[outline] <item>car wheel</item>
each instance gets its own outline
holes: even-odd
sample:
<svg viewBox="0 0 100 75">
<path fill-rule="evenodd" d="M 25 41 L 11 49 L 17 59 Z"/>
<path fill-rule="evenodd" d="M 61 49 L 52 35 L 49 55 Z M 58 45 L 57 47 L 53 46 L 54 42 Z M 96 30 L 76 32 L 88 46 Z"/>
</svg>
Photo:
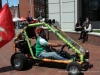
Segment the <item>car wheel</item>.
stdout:
<svg viewBox="0 0 100 75">
<path fill-rule="evenodd" d="M 79 75 L 81 72 L 81 65 L 79 65 L 79 64 L 75 62 L 72 62 L 68 64 L 66 68 L 67 71 L 69 75 Z"/>
<path fill-rule="evenodd" d="M 27 65 L 28 60 L 27 60 L 26 56 L 22 53 L 16 53 L 11 56 L 11 61 L 10 59 L 12 67 L 16 70 L 20 70 L 24 69 Z"/>
</svg>

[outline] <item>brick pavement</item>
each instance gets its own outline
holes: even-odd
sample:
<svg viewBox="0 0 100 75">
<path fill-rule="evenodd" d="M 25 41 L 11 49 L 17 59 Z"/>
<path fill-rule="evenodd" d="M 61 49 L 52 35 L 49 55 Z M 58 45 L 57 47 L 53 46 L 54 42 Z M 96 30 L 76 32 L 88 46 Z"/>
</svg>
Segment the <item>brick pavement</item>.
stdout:
<svg viewBox="0 0 100 75">
<path fill-rule="evenodd" d="M 10 64 L 10 58 L 13 53 L 13 41 L 10 42 L 0 49 L 0 75 L 68 75 L 65 70 L 66 66 L 67 65 L 62 64 L 46 63 L 42 63 L 37 66 L 38 65 L 33 65 L 33 66 L 28 68 L 27 70 L 23 71 L 19 71 L 13 70 L 13 69 Z M 99 52 L 100 46 L 98 46 L 86 43 L 82 44 L 79 42 L 81 46 L 84 46 L 82 47 L 90 51 L 90 58 L 89 62 L 90 60 L 90 65 L 86 67 L 87 70 L 88 71 L 83 74 L 80 75 L 100 75 L 100 50 Z M 55 39 L 55 43 L 63 43 L 63 42 L 56 40 Z M 49 40 L 52 42 L 54 42 L 54 40 Z M 32 42 L 34 42 L 33 40 Z"/>
</svg>

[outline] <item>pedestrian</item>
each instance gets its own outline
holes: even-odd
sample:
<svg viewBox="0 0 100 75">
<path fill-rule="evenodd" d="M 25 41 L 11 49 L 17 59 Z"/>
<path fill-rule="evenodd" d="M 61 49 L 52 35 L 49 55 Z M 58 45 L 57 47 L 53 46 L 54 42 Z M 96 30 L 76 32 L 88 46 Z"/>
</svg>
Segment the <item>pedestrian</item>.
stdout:
<svg viewBox="0 0 100 75">
<path fill-rule="evenodd" d="M 81 21 L 80 20 L 78 21 L 77 22 L 75 26 L 75 31 L 82 31 L 83 29 Z"/>
<path fill-rule="evenodd" d="M 90 22 L 89 18 L 86 18 L 86 20 L 84 26 L 84 30 L 82 30 L 80 36 L 78 40 L 79 40 L 83 39 L 87 36 L 88 32 L 90 32 L 92 30 L 92 26 Z M 84 43 L 85 41 L 85 40 L 82 42 Z"/>
</svg>

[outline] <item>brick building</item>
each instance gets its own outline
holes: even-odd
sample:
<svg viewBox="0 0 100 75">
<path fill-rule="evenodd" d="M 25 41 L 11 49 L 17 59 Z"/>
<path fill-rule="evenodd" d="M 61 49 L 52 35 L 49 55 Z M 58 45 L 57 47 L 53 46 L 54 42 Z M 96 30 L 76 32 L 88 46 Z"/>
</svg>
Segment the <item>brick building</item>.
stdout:
<svg viewBox="0 0 100 75">
<path fill-rule="evenodd" d="M 26 18 L 28 15 L 29 13 L 30 15 L 31 16 L 34 18 L 37 18 L 40 14 L 39 12 L 41 11 L 41 15 L 44 16 L 44 0 L 19 0 L 19 13 L 20 11 L 19 16 L 22 17 Z"/>
<path fill-rule="evenodd" d="M 13 6 L 9 7 L 12 15 L 12 19 L 13 18 L 17 17 L 16 18 L 18 17 L 19 19 L 19 6 L 15 6 L 11 5 Z"/>
<path fill-rule="evenodd" d="M 0 0 L 0 8 L 2 8 L 2 0 Z"/>
</svg>

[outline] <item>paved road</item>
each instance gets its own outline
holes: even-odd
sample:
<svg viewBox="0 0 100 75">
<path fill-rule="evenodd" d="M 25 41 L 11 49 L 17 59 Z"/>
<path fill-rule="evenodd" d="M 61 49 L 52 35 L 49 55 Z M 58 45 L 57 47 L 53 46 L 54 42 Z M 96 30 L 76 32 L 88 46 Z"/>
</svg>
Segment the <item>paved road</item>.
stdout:
<svg viewBox="0 0 100 75">
<path fill-rule="evenodd" d="M 62 64 L 46 63 L 42 63 L 38 65 L 32 65 L 31 67 L 27 67 L 27 69 L 23 71 L 19 71 L 13 70 L 12 66 L 11 68 L 10 59 L 11 55 L 14 53 L 13 50 L 13 40 L 0 49 L 0 75 L 68 75 L 66 71 L 65 72 L 66 65 Z M 86 66 L 85 68 L 86 70 L 87 71 L 80 75 L 100 75 L 100 49 L 99 51 L 100 47 L 98 46 L 92 45 L 84 43 L 85 44 L 79 44 L 82 46 L 86 49 L 90 51 L 90 58 L 89 62 L 90 60 L 89 66 Z M 56 42 L 54 43 L 63 43 L 60 41 L 56 40 L 56 41 L 54 40 L 49 40 L 53 42 L 54 41 Z M 16 33 L 20 31 L 21 30 L 16 30 Z M 32 42 L 34 43 L 34 39 Z"/>
</svg>

